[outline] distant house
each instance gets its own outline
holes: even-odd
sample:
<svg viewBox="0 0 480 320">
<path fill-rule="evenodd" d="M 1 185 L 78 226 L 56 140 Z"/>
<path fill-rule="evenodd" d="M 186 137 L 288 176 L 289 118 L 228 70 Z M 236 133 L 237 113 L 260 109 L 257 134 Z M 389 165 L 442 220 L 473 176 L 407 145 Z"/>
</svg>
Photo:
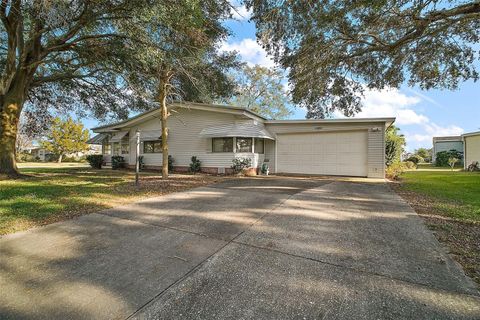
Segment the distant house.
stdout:
<svg viewBox="0 0 480 320">
<path fill-rule="evenodd" d="M 445 151 L 455 150 L 459 152 L 463 153 L 463 140 L 462 136 L 445 136 L 443 137 L 433 137 L 432 163 L 435 163 L 436 159 L 436 155 L 440 152 Z"/>
<path fill-rule="evenodd" d="M 44 148 L 39 146 L 33 146 L 26 148 L 24 148 L 20 151 L 30 154 L 35 159 L 39 161 L 44 162 L 55 161 L 56 155 L 52 153 Z M 68 157 L 72 157 L 79 158 L 85 155 L 94 154 L 102 154 L 101 146 L 94 144 L 89 144 L 89 150 L 86 152 L 79 152 L 67 155 Z"/>
<path fill-rule="evenodd" d="M 471 163 L 476 161 L 480 163 L 480 131 L 468 133 L 462 135 L 464 147 L 464 165 L 466 169 Z"/>
<path fill-rule="evenodd" d="M 169 153 L 174 158 L 174 170 L 179 171 L 188 171 L 191 157 L 196 155 L 202 164 L 202 172 L 223 173 L 229 172 L 234 158 L 249 158 L 253 168 L 261 168 L 263 164 L 268 165 L 271 173 L 338 175 L 383 178 L 385 170 L 385 130 L 394 122 L 395 118 L 366 118 L 303 120 L 269 120 L 244 108 L 195 103 L 176 103 L 169 106 L 172 116 L 168 118 L 169 137 L 168 135 Z M 162 164 L 160 109 L 155 109 L 121 122 L 92 129 L 97 135 L 88 142 L 101 145 L 105 161 L 109 164 L 112 155 L 122 155 L 130 167 L 134 167 L 136 160 L 136 132 L 140 134 L 140 153 L 147 168 L 159 169 Z"/>
<path fill-rule="evenodd" d="M 476 132 L 466 133 L 465 134 L 458 136 L 433 137 L 433 144 L 432 161 L 435 162 L 436 156 L 439 153 L 437 152 L 454 150 L 461 152 L 464 156 L 464 163 L 465 169 L 471 163 L 476 161 L 480 162 L 480 131 Z"/>
</svg>

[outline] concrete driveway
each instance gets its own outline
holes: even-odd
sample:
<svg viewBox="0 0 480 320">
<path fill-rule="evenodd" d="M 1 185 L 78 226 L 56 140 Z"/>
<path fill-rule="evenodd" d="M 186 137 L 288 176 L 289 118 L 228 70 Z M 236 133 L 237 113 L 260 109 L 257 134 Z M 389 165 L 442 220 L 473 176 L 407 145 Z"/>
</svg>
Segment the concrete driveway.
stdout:
<svg viewBox="0 0 480 320">
<path fill-rule="evenodd" d="M 0 239 L 0 319 L 123 319 L 127 318 L 150 319 L 480 319 L 480 296 L 475 286 L 451 259 L 409 206 L 382 182 L 273 177 L 232 179 L 211 186 L 151 199 L 29 231 L 6 236 Z"/>
</svg>

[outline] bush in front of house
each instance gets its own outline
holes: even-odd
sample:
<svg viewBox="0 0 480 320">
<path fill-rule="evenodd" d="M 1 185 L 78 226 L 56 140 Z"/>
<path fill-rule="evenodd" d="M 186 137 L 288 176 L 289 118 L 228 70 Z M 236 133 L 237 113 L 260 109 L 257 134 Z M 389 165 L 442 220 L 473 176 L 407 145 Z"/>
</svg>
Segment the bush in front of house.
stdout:
<svg viewBox="0 0 480 320">
<path fill-rule="evenodd" d="M 407 168 L 405 163 L 401 162 L 395 162 L 386 168 L 386 177 L 389 179 L 394 180 L 398 179 L 398 178 L 406 169 Z"/>
<path fill-rule="evenodd" d="M 198 172 L 200 172 L 201 168 L 201 162 L 196 156 L 192 156 L 191 159 L 190 168 L 190 172 L 192 172 L 194 174 Z"/>
<path fill-rule="evenodd" d="M 449 159 L 451 158 L 455 158 L 459 160 L 460 162 L 463 158 L 463 153 L 453 149 L 452 150 L 439 152 L 436 154 L 435 165 L 436 166 L 440 167 L 444 167 L 449 166 Z"/>
<path fill-rule="evenodd" d="M 232 168 L 234 173 L 237 174 L 250 167 L 252 162 L 250 158 L 245 158 L 237 157 L 232 160 L 232 164 L 231 168 Z"/>
<path fill-rule="evenodd" d="M 31 154 L 24 152 L 19 152 L 21 153 L 17 153 L 16 156 L 17 162 L 36 162 L 40 160 L 38 158 L 38 160 Z"/>
<path fill-rule="evenodd" d="M 91 167 L 96 169 L 100 169 L 102 168 L 103 160 L 103 155 L 88 155 L 86 158 L 87 161 Z"/>
<path fill-rule="evenodd" d="M 173 157 L 170 155 L 168 155 L 168 170 L 169 172 L 173 172 L 173 169 L 174 165 L 173 167 L 174 162 L 175 162 Z"/>
<path fill-rule="evenodd" d="M 116 155 L 118 156 L 113 156 L 111 157 L 112 169 L 116 169 L 125 168 L 126 165 L 125 160 L 123 156 L 120 156 Z"/>
</svg>

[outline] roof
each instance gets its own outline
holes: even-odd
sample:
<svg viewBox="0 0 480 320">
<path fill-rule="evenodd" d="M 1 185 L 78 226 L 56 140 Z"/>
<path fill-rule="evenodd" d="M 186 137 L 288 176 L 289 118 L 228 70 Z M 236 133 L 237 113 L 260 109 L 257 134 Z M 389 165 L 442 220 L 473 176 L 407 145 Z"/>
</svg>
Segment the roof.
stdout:
<svg viewBox="0 0 480 320">
<path fill-rule="evenodd" d="M 387 127 L 391 125 L 395 121 L 395 117 L 388 117 L 386 118 L 347 118 L 325 119 L 310 119 L 288 120 L 268 120 L 264 122 L 267 124 L 283 124 L 296 123 L 294 124 L 305 123 L 319 124 L 326 123 L 376 123 L 383 122 L 387 124 Z"/>
<path fill-rule="evenodd" d="M 433 142 L 445 142 L 458 141 L 462 141 L 462 136 L 443 136 L 441 137 L 433 137 Z"/>
<path fill-rule="evenodd" d="M 310 119 L 288 120 L 268 120 L 264 117 L 246 108 L 226 105 L 211 104 L 186 102 L 184 103 L 173 103 L 168 106 L 170 108 L 178 108 L 176 107 L 191 109 L 228 113 L 246 116 L 246 117 L 263 122 L 266 124 L 283 124 L 314 123 L 374 123 L 383 122 L 389 127 L 395 121 L 395 117 L 377 118 L 352 118 L 330 119 Z M 93 131 L 100 132 L 117 131 L 129 126 L 160 114 L 160 109 L 157 108 L 140 114 L 123 121 L 107 125 L 92 128 Z"/>
<path fill-rule="evenodd" d="M 472 132 L 463 134 L 462 137 L 466 137 L 480 135 L 480 131 L 475 131 L 477 132 Z"/>
<path fill-rule="evenodd" d="M 250 122 L 228 124 L 224 125 L 212 126 L 204 128 L 200 133 L 200 136 L 211 138 L 218 137 L 243 137 L 264 138 L 268 139 L 275 140 L 274 136 L 265 128 L 264 124 L 258 122 L 254 123 Z"/>
<path fill-rule="evenodd" d="M 168 108 L 174 108 L 179 107 L 181 108 L 211 111 L 238 114 L 246 116 L 253 119 L 262 121 L 266 120 L 266 118 L 252 111 L 245 108 L 233 106 L 212 104 L 197 103 L 189 102 L 183 103 L 175 103 L 169 104 Z M 127 126 L 143 120 L 156 115 L 156 114 L 160 115 L 160 108 L 155 108 L 122 121 L 106 125 L 96 127 L 91 129 L 94 131 L 100 131 L 106 129 L 117 130 Z"/>
</svg>

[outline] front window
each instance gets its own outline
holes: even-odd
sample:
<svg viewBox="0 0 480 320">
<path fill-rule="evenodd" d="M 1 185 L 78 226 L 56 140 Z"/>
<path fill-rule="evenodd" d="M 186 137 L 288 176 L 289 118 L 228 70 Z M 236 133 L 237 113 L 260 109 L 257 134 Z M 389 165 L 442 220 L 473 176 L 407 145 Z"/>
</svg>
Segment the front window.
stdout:
<svg viewBox="0 0 480 320">
<path fill-rule="evenodd" d="M 238 137 L 240 138 L 236 138 L 236 152 L 239 153 L 245 153 L 252 152 L 252 138 L 242 138 Z"/>
<path fill-rule="evenodd" d="M 233 152 L 233 138 L 213 138 L 212 141 L 212 152 Z"/>
<path fill-rule="evenodd" d="M 120 155 L 121 153 L 121 143 L 119 142 L 114 142 L 113 145 L 113 154 L 116 155 Z"/>
<path fill-rule="evenodd" d="M 264 139 L 256 138 L 255 139 L 255 145 L 254 152 L 256 153 L 263 154 L 264 152 Z"/>
<path fill-rule="evenodd" d="M 103 151 L 103 154 L 110 155 L 111 153 L 111 145 L 109 139 L 105 139 L 102 146 L 103 148 L 102 147 Z"/>
<path fill-rule="evenodd" d="M 121 148 L 121 153 L 122 155 L 129 154 L 129 140 L 128 135 L 121 140 L 121 145 L 120 150 Z"/>
<path fill-rule="evenodd" d="M 144 153 L 161 153 L 162 151 L 162 147 L 161 140 L 156 140 L 152 141 L 144 141 L 143 152 Z"/>
</svg>

